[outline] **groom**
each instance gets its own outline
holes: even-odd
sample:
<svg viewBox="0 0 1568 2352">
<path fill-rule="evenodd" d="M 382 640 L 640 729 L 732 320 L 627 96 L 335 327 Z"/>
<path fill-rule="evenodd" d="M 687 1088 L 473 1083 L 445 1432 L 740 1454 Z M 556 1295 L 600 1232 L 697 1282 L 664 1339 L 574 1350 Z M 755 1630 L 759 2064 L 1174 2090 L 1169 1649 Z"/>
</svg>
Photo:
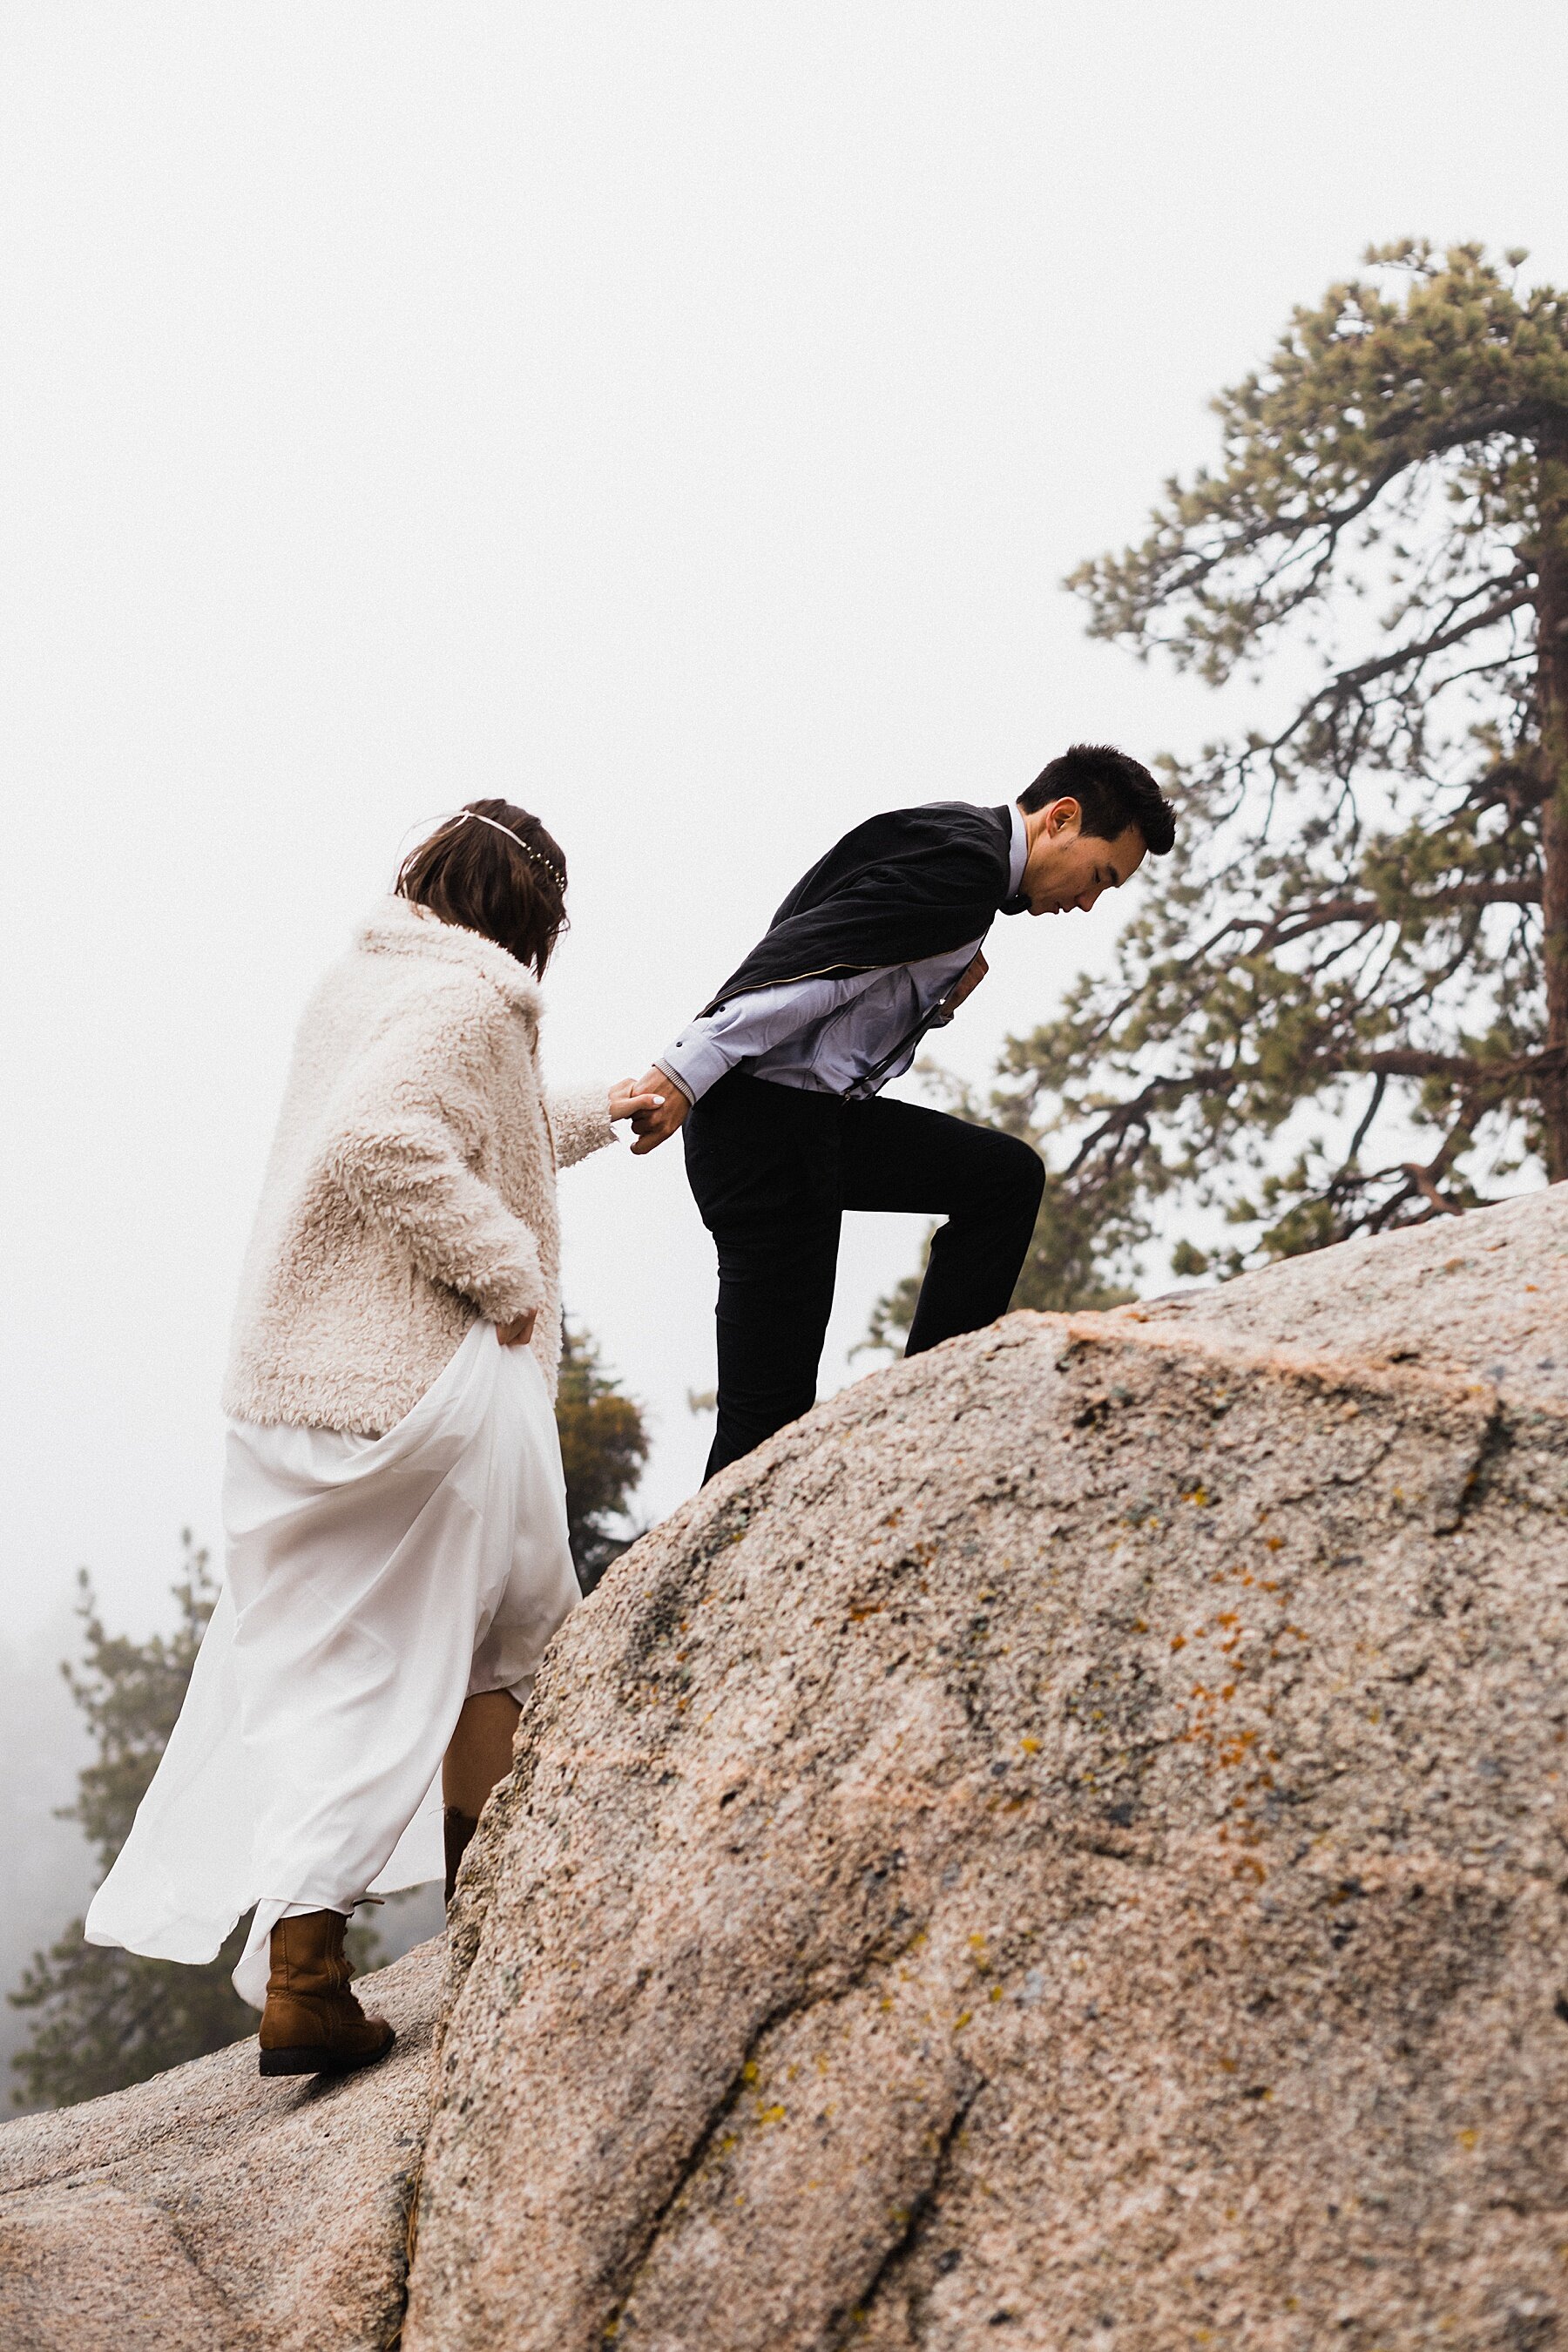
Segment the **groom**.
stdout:
<svg viewBox="0 0 1568 2352">
<path fill-rule="evenodd" d="M 910 1356 L 1005 1313 L 1033 1232 L 1045 1175 L 1037 1153 L 1019 1139 L 880 1095 L 881 1087 L 908 1069 L 927 1030 L 946 1024 L 986 973 L 983 941 L 996 914 L 1082 912 L 1174 842 L 1173 813 L 1146 768 L 1109 746 L 1077 745 L 1052 761 L 1011 807 L 941 803 L 872 817 L 845 836 L 789 892 L 763 938 L 640 1082 L 663 1099 L 633 1119 L 642 1155 L 684 1126 L 689 1182 L 719 1252 L 718 1419 L 708 1477 L 810 1409 L 834 1288 L 841 1213 L 849 1208 L 942 1215 L 905 1349 Z"/>
</svg>

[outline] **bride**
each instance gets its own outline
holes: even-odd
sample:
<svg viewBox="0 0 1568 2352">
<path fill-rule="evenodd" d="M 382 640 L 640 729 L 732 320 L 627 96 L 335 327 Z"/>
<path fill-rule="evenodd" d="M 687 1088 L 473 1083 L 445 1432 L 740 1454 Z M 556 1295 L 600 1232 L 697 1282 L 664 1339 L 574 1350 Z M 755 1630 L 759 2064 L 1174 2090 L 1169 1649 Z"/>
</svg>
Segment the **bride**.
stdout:
<svg viewBox="0 0 1568 2352">
<path fill-rule="evenodd" d="M 258 2009 L 262 2074 L 350 2071 L 385 2053 L 393 2028 L 363 2012 L 349 1988 L 345 1925 L 360 1901 L 445 1873 L 447 1895 L 488 1793 L 509 1769 L 517 1718 L 544 1646 L 580 1596 L 571 1561 L 552 1402 L 561 1340 L 555 1171 L 612 1140 L 612 1123 L 658 1103 L 631 1086 L 547 1093 L 537 1063 L 542 978 L 565 919 L 566 861 L 536 816 L 494 798 L 461 809 L 418 848 L 304 1012 L 244 1275 L 225 1391 L 226 1575 L 180 1718 L 123 1850 L 89 1908 L 87 1939 L 184 1962 L 207 1962 L 247 1909 L 256 1913 L 234 1982 Z"/>
</svg>

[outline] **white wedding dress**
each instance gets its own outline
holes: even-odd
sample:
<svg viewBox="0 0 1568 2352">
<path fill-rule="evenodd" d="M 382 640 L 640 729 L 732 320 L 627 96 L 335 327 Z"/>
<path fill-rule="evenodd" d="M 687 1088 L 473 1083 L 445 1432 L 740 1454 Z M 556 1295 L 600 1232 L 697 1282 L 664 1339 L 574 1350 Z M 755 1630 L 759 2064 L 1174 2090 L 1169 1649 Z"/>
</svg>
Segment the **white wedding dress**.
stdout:
<svg viewBox="0 0 1568 2352">
<path fill-rule="evenodd" d="M 570 1556 L 559 1442 L 543 1376 L 531 1348 L 500 1346 L 493 1324 L 476 1323 L 429 1391 L 395 1427 L 379 1437 L 231 1423 L 224 1485 L 226 1572 L 178 1722 L 124 1847 L 88 1913 L 87 1940 L 185 1962 L 209 1961 L 246 1910 L 257 1911 L 234 1983 L 250 2003 L 264 2005 L 270 1927 L 289 1908 L 334 1908 L 443 1875 L 439 1765 L 466 1696 L 502 1688 L 525 1700 L 544 1646 L 580 1596 Z"/>
</svg>

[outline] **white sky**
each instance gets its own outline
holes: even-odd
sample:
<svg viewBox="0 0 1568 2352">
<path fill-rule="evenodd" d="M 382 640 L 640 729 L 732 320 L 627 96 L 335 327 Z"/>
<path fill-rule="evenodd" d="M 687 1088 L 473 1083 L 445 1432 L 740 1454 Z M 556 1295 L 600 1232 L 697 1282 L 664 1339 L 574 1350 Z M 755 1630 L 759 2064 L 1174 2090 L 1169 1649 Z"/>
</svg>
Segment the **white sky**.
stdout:
<svg viewBox="0 0 1568 2352">
<path fill-rule="evenodd" d="M 1165 474 L 1213 452 L 1205 398 L 1264 355 L 1294 301 L 1314 301 L 1370 240 L 1408 232 L 1530 245 L 1542 275 L 1568 277 L 1560 123 L 1568 11 L 1523 0 L 1320 0 L 1308 11 L 1194 0 L 1070 5 L 909 0 L 510 5 L 15 0 L 0 8 L 0 572 L 6 856 L 4 1421 L 9 1624 L 36 1627 L 89 1562 L 120 1622 L 157 1619 L 182 1522 L 216 1536 L 221 1370 L 233 1286 L 298 1007 L 421 823 L 481 792 L 536 807 L 570 853 L 574 929 L 550 977 L 549 1063 L 560 1076 L 636 1075 L 745 948 L 800 868 L 868 811 L 934 797 L 1008 798 L 1071 737 L 1112 736 L 1144 756 L 1224 726 L 1224 704 L 1087 640 L 1059 575 L 1135 530 Z M 664 1510 L 695 1482 L 709 1434 L 683 1402 L 711 1381 L 710 1252 L 672 1147 L 646 1163 L 610 1155 L 564 1180 L 568 1298 L 656 1417 L 647 1507 Z M 993 977 L 943 1047 L 972 1076 L 1110 936 L 1099 919 L 997 928 Z M 824 1383 L 837 1385 L 874 1297 L 911 1263 L 918 1225 L 855 1221 Z"/>
</svg>

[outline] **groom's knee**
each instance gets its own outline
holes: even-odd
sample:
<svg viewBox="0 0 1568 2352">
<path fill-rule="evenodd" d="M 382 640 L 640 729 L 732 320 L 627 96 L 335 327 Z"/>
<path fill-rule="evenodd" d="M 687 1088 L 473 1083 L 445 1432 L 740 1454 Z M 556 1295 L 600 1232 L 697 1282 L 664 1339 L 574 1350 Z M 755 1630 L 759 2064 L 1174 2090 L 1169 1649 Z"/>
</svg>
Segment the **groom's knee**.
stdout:
<svg viewBox="0 0 1568 2352">
<path fill-rule="evenodd" d="M 988 1158 L 990 1188 L 998 1211 L 1033 1222 L 1044 1193 L 1045 1168 L 1037 1151 L 1020 1138 L 996 1134 Z"/>
</svg>

